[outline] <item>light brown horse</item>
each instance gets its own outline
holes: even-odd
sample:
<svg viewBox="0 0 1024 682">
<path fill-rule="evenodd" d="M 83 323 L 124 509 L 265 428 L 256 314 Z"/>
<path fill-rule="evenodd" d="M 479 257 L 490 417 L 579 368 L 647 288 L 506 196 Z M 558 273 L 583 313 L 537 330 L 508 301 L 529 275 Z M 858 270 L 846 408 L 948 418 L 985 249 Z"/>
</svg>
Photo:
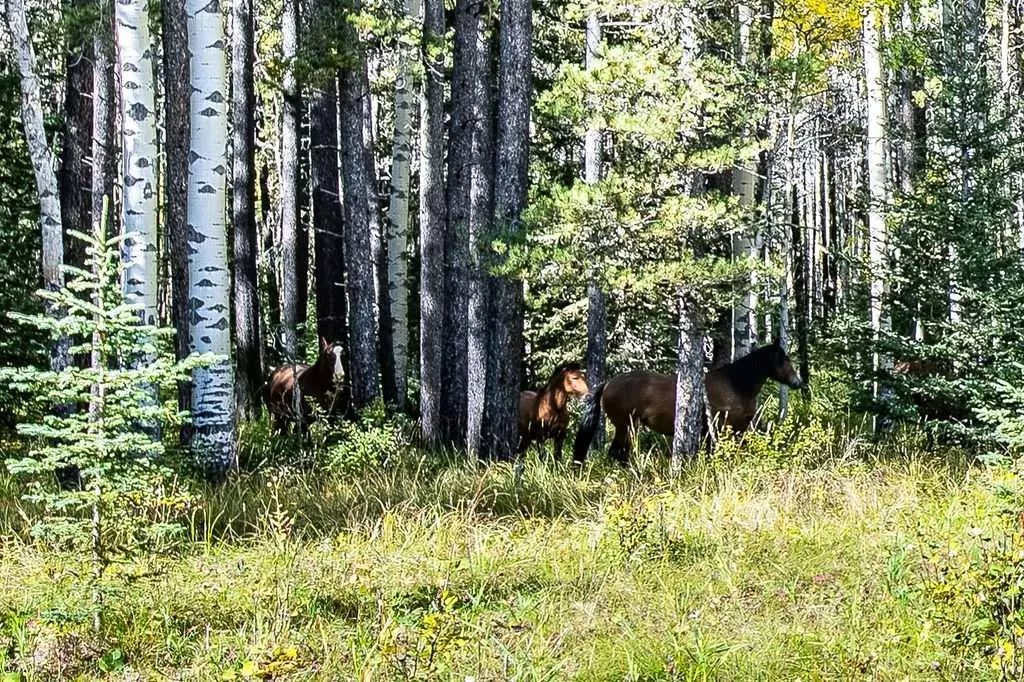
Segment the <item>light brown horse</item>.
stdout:
<svg viewBox="0 0 1024 682">
<path fill-rule="evenodd" d="M 584 461 L 599 424 L 602 407 L 616 430 L 609 451 L 610 456 L 623 464 L 628 463 L 628 455 L 638 425 L 643 425 L 658 433 L 671 437 L 674 431 L 676 376 L 636 371 L 618 376 L 596 387 L 585 399 L 584 415 L 574 444 L 574 460 L 580 463 Z M 705 378 L 707 397 L 716 424 L 729 426 L 736 432 L 746 431 L 756 414 L 758 394 L 768 378 L 794 388 L 802 388 L 803 384 L 784 349 L 776 342 L 752 352 L 743 358 L 710 371 Z"/>
<path fill-rule="evenodd" d="M 343 349 L 341 343 L 329 343 L 321 337 L 321 352 L 316 362 L 311 366 L 299 363 L 283 365 L 272 372 L 264 386 L 264 400 L 272 419 L 275 430 L 284 432 L 289 422 L 298 422 L 300 429 L 305 432 L 314 415 L 308 399 L 316 400 L 322 410 L 330 413 L 335 407 L 344 407 L 343 385 L 344 371 L 342 361 Z M 298 392 L 294 391 L 297 384 Z"/>
<path fill-rule="evenodd" d="M 520 439 L 518 453 L 523 454 L 533 442 L 540 443 L 548 439 L 554 439 L 555 458 L 559 460 L 569 421 L 568 401 L 571 397 L 584 398 L 589 390 L 583 371 L 578 363 L 563 363 L 556 368 L 548 382 L 538 391 L 522 391 L 519 398 L 518 413 L 518 427 Z"/>
</svg>

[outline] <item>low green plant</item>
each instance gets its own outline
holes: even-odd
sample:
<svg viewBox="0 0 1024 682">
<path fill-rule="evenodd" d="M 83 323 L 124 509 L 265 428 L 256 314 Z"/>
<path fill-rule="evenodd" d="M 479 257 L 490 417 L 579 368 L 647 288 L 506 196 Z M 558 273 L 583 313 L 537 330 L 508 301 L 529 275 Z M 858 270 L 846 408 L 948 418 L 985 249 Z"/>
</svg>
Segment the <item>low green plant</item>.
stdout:
<svg viewBox="0 0 1024 682">
<path fill-rule="evenodd" d="M 930 621 L 936 623 L 944 634 L 946 647 L 964 666 L 969 660 L 977 668 L 987 659 L 988 666 L 1000 679 L 1017 680 L 1024 678 L 1024 599 L 1024 535 L 1018 527 L 994 535 L 959 538 L 940 543 L 927 541 L 921 590 L 929 606 Z"/>
<path fill-rule="evenodd" d="M 360 412 L 358 419 L 343 422 L 338 429 L 336 438 L 327 444 L 323 451 L 323 464 L 328 471 L 340 474 L 352 474 L 369 468 L 381 466 L 405 452 L 413 449 L 412 432 L 413 425 L 398 415 L 390 414 L 382 401 L 377 401 Z"/>
</svg>

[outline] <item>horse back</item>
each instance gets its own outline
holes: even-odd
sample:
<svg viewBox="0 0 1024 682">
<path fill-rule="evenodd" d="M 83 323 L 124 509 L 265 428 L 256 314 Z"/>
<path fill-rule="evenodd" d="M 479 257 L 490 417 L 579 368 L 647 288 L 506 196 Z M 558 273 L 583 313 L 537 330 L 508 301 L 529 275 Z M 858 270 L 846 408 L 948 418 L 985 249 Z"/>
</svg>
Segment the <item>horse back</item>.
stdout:
<svg viewBox="0 0 1024 682">
<path fill-rule="evenodd" d="M 309 365 L 299 364 L 281 366 L 273 371 L 267 381 L 264 394 L 268 410 L 273 414 L 285 415 L 292 413 L 292 402 L 297 379 L 307 369 Z"/>
<path fill-rule="evenodd" d="M 661 434 L 671 435 L 674 424 L 675 398 L 675 376 L 644 371 L 635 371 L 616 376 L 607 382 L 601 399 L 603 408 L 609 419 L 617 428 L 624 428 L 634 424 L 642 424 Z"/>
</svg>

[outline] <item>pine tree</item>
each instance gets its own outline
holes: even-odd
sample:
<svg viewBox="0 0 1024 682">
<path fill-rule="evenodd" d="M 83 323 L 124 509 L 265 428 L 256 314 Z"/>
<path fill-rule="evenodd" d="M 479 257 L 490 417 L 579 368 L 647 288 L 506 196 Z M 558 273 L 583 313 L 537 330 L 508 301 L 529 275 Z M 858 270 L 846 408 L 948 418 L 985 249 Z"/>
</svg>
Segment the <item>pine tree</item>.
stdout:
<svg viewBox="0 0 1024 682">
<path fill-rule="evenodd" d="M 440 443 L 443 436 L 441 431 L 442 391 L 444 284 L 444 233 L 443 104 L 442 43 L 444 32 L 443 5 L 440 0 L 424 0 L 423 46 L 425 74 L 422 87 L 420 141 L 420 409 L 423 438 L 428 443 Z"/>
<path fill-rule="evenodd" d="M 236 388 L 235 403 L 241 419 L 252 419 L 260 414 L 260 389 L 263 382 L 263 372 L 261 352 L 257 256 L 257 234 L 255 206 L 255 101 L 253 65 L 254 59 L 253 43 L 254 33 L 252 0 L 236 0 L 232 5 L 232 53 L 231 60 L 232 96 L 231 111 L 232 133 L 231 194 L 232 204 L 233 288 Z"/>
<path fill-rule="evenodd" d="M 501 4 L 497 113 L 496 124 L 493 240 L 507 244 L 523 239 L 522 211 L 527 207 L 529 128 L 531 100 L 532 9 L 529 0 L 507 0 Z M 492 278 L 490 290 L 487 360 L 487 376 L 484 412 L 482 454 L 497 459 L 508 459 L 514 454 L 517 441 L 517 398 L 520 388 L 523 345 L 523 282 L 514 276 Z M 501 258 L 492 254 L 495 265 L 501 267 Z"/>
</svg>

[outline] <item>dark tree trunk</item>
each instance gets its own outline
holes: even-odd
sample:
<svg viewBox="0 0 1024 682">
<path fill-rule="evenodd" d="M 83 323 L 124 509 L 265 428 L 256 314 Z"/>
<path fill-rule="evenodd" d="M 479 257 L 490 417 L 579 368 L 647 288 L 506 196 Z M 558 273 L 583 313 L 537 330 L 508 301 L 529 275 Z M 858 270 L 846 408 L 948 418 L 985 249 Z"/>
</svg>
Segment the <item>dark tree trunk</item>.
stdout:
<svg viewBox="0 0 1024 682">
<path fill-rule="evenodd" d="M 253 73 L 254 60 L 252 0 L 235 0 L 232 5 L 232 109 L 232 178 L 231 182 L 234 270 L 234 314 L 236 378 L 235 387 L 236 408 L 243 419 L 256 418 L 260 412 L 260 390 L 263 379 L 261 355 L 257 260 L 257 231 L 255 211 L 255 100 Z"/>
<path fill-rule="evenodd" d="M 113 8 L 110 0 L 101 0 L 98 4 L 98 17 L 96 34 L 93 39 L 92 91 L 91 114 L 91 165 L 90 178 L 91 184 L 90 217 L 92 234 L 98 236 L 104 234 L 108 226 L 103 224 L 104 216 L 104 199 L 112 200 L 116 167 L 115 132 L 113 117 L 115 103 L 113 41 Z"/>
<path fill-rule="evenodd" d="M 442 436 L 445 441 L 459 446 L 464 444 L 466 431 L 467 385 L 468 284 L 470 193 L 472 163 L 474 55 L 478 20 L 473 0 L 458 0 L 455 9 L 454 58 L 453 64 L 446 193 L 447 221 L 445 235 L 445 280 L 443 354 L 445 361 L 442 380 Z"/>
<path fill-rule="evenodd" d="M 470 194 L 469 239 L 471 266 L 468 273 L 469 281 L 467 347 L 467 448 L 472 453 L 481 453 L 481 445 L 487 374 L 487 354 L 488 292 L 491 278 L 485 271 L 487 244 L 493 225 L 494 150 L 493 47 L 489 0 L 485 0 L 478 5 L 480 14 L 474 39 L 474 54 L 472 164 Z"/>
<path fill-rule="evenodd" d="M 808 347 L 809 325 L 809 300 L 807 246 L 805 232 L 802 226 L 802 217 L 801 204 L 798 196 L 796 183 L 793 183 L 791 198 L 791 225 L 794 292 L 796 308 L 796 326 L 800 375 L 803 381 L 807 382 L 809 378 L 809 360 Z"/>
<path fill-rule="evenodd" d="M 58 178 L 63 227 L 88 233 L 91 225 L 91 168 L 87 162 L 92 150 L 91 142 L 92 130 L 93 47 L 89 39 L 89 31 L 73 27 L 70 32 L 65 58 L 66 66 L 63 142 L 60 170 Z M 80 267 L 85 264 L 85 242 L 76 238 L 64 238 L 64 264 Z M 77 22 L 81 22 L 80 12 L 90 4 L 87 0 L 71 0 L 69 9 Z"/>
<path fill-rule="evenodd" d="M 367 94 L 363 100 L 363 134 L 370 230 L 375 277 L 375 290 L 379 335 L 377 354 L 380 369 L 382 397 L 386 403 L 393 405 L 398 404 L 398 391 L 395 373 L 395 359 L 393 325 L 391 314 L 391 293 L 389 285 L 388 268 L 387 234 L 384 225 L 377 172 L 374 126 L 374 110 L 367 69 L 365 63 L 362 73 L 364 90 Z"/>
<path fill-rule="evenodd" d="M 189 299 L 187 195 L 190 137 L 190 55 L 188 47 L 187 20 L 183 5 L 179 3 L 168 2 L 160 4 L 163 15 L 164 103 L 166 173 L 165 182 L 165 223 L 170 253 L 172 319 L 175 332 L 175 354 L 180 360 L 189 354 Z M 191 407 L 191 381 L 179 382 L 178 401 L 183 410 Z M 182 428 L 182 441 L 188 443 L 190 431 L 186 426 Z"/>
<path fill-rule="evenodd" d="M 344 265 L 344 241 L 338 153 L 337 102 L 335 85 L 333 81 L 312 92 L 310 108 L 311 177 L 315 264 L 314 274 L 317 305 L 317 335 L 329 342 L 343 342 L 348 357 Z"/>
<path fill-rule="evenodd" d="M 443 64 L 438 49 L 444 37 L 444 8 L 442 0 L 424 0 L 423 48 L 426 59 L 421 105 L 420 208 L 420 285 L 421 289 L 420 356 L 421 391 L 420 396 L 421 426 L 424 440 L 431 445 L 441 442 L 443 339 L 442 334 L 444 290 L 444 216 L 443 122 Z"/>
<path fill-rule="evenodd" d="M 362 48 L 354 31 L 346 23 L 345 36 L 351 51 L 351 60 L 339 74 L 340 112 L 340 137 L 343 183 L 345 189 L 344 218 L 346 280 L 349 300 L 351 402 L 354 409 L 360 409 L 380 396 L 378 364 L 377 321 L 374 302 L 375 293 L 374 284 L 375 272 L 371 246 L 372 233 L 369 216 L 370 204 L 368 195 L 367 169 L 364 131 L 363 98 L 370 95 L 364 88 L 364 58 Z"/>
<path fill-rule="evenodd" d="M 527 201 L 529 132 L 531 96 L 531 54 L 532 10 L 530 0 L 505 0 L 501 6 L 499 43 L 500 48 L 497 132 L 495 151 L 494 229 L 495 235 L 511 243 L 519 240 L 524 232 L 520 218 Z M 523 305 L 522 281 L 509 276 L 492 280 L 487 358 L 487 382 L 484 417 L 482 453 L 492 458 L 507 459 L 514 454 L 517 444 L 517 405 L 522 361 Z"/>
<path fill-rule="evenodd" d="M 283 0 L 281 36 L 285 67 L 282 85 L 281 150 L 280 163 L 281 241 L 280 245 L 282 345 L 286 361 L 296 361 L 301 355 L 301 327 L 305 318 L 305 289 L 302 285 L 308 265 L 308 248 L 303 249 L 302 228 L 299 208 L 301 93 L 295 73 L 295 62 L 298 51 L 298 0 Z"/>
</svg>

